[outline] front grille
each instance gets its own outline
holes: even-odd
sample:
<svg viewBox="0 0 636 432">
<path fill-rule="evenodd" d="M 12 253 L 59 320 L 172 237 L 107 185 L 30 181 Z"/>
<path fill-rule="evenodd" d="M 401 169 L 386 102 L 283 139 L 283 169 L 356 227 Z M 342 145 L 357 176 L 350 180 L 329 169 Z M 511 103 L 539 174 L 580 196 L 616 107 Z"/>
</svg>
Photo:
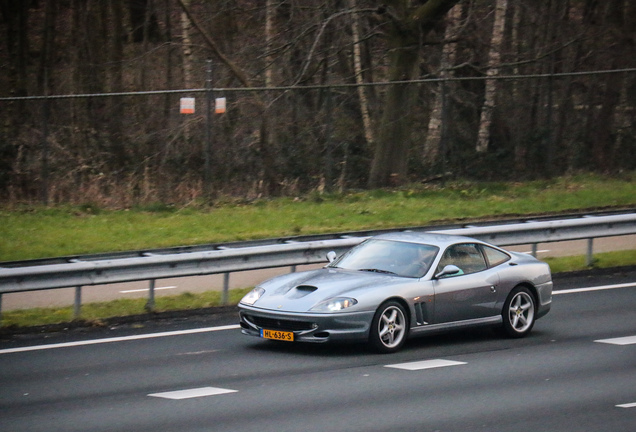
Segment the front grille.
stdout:
<svg viewBox="0 0 636 432">
<path fill-rule="evenodd" d="M 266 318 L 252 315 L 245 315 L 245 319 L 261 328 L 276 330 L 297 331 L 311 330 L 313 327 L 313 323 L 309 322 L 279 319 Z"/>
</svg>

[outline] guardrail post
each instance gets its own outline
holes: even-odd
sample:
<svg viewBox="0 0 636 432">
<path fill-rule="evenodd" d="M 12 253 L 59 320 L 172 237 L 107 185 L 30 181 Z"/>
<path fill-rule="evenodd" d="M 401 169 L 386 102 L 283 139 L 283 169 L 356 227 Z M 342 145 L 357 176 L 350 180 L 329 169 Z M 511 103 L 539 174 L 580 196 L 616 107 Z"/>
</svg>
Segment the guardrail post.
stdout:
<svg viewBox="0 0 636 432">
<path fill-rule="evenodd" d="M 229 300 L 229 286 L 230 272 L 225 272 L 224 275 L 223 289 L 221 302 L 224 306 L 228 304 Z"/>
<path fill-rule="evenodd" d="M 207 199 L 211 199 L 211 194 L 212 188 L 211 184 L 212 178 L 211 157 L 212 149 L 212 111 L 213 107 L 212 78 L 212 60 L 208 59 L 206 62 L 206 79 L 205 83 L 206 91 L 206 105 L 205 138 L 204 163 L 204 189 Z"/>
<path fill-rule="evenodd" d="M 151 279 L 149 282 L 149 295 L 148 300 L 145 307 L 146 311 L 151 312 L 155 311 L 155 279 Z"/>
<path fill-rule="evenodd" d="M 536 258 L 537 257 L 538 249 L 538 244 L 534 243 L 533 245 L 532 243 L 532 256 Z"/>
<path fill-rule="evenodd" d="M 2 321 L 2 298 L 3 296 L 1 292 L 0 295 L 0 325 Z"/>
<path fill-rule="evenodd" d="M 81 311 L 82 286 L 76 286 L 75 289 L 74 311 L 74 319 L 78 319 L 80 317 Z"/>
<path fill-rule="evenodd" d="M 593 264 L 594 259 L 593 256 L 593 243 L 594 239 L 590 237 L 587 241 L 586 265 L 586 266 L 591 267 Z"/>
</svg>

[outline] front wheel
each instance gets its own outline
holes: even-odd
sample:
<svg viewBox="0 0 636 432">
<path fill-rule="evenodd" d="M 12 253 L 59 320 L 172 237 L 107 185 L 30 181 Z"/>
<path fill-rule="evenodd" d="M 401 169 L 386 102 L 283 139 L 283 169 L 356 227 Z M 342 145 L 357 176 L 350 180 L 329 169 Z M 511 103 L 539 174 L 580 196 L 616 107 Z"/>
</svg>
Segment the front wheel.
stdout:
<svg viewBox="0 0 636 432">
<path fill-rule="evenodd" d="M 373 319 L 370 334 L 370 343 L 373 348 L 382 353 L 390 353 L 398 351 L 403 345 L 406 340 L 408 332 L 408 321 L 406 312 L 403 306 L 397 301 L 388 301 L 380 306 L 376 312 Z"/>
<path fill-rule="evenodd" d="M 506 334 L 511 337 L 518 338 L 526 336 L 531 330 L 535 321 L 535 300 L 533 295 L 527 287 L 519 286 L 511 292 L 506 301 L 502 312 L 503 322 L 503 328 Z"/>
</svg>

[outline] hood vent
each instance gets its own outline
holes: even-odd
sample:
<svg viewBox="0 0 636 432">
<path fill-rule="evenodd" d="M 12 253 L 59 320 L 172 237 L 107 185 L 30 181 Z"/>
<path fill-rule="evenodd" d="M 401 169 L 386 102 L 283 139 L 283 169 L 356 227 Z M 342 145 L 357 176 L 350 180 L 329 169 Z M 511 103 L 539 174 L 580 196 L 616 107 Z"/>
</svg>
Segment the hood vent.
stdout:
<svg viewBox="0 0 636 432">
<path fill-rule="evenodd" d="M 299 285 L 294 288 L 288 292 L 285 296 L 290 299 L 298 299 L 303 297 L 317 290 L 317 287 L 308 285 Z"/>
</svg>

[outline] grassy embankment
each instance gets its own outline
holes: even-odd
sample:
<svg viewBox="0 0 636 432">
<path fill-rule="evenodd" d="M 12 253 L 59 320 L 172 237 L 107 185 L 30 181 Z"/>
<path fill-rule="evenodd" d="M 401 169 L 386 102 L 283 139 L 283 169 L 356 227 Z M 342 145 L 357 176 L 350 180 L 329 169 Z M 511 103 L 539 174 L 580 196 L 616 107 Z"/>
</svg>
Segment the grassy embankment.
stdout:
<svg viewBox="0 0 636 432">
<path fill-rule="evenodd" d="M 229 199 L 217 202 L 213 207 L 191 205 L 179 208 L 160 205 L 121 210 L 104 209 L 96 205 L 42 207 L 14 206 L 0 210 L 0 261 L 6 261 L 195 244 L 379 228 L 402 227 L 527 215 L 551 214 L 610 207 L 636 207 L 636 184 L 632 175 L 618 179 L 593 176 L 582 176 L 521 183 L 451 183 L 442 188 L 419 186 L 390 191 L 352 192 L 341 194 L 313 194 L 300 198 L 286 198 L 241 202 Z M 72 320 L 72 307 L 3 312 L 2 325 L 31 325 L 64 322 Z M 146 302 L 142 299 L 83 305 L 81 318 L 92 321 L 108 317 L 142 313 Z M 157 310 L 191 309 L 219 305 L 219 292 L 212 291 L 201 295 L 188 293 L 177 296 L 157 298 Z M 636 264 L 636 250 L 596 255 L 595 266 L 606 267 Z M 555 272 L 585 268 L 583 256 L 547 260 Z M 245 290 L 232 291 L 231 302 L 237 302 Z"/>
</svg>

